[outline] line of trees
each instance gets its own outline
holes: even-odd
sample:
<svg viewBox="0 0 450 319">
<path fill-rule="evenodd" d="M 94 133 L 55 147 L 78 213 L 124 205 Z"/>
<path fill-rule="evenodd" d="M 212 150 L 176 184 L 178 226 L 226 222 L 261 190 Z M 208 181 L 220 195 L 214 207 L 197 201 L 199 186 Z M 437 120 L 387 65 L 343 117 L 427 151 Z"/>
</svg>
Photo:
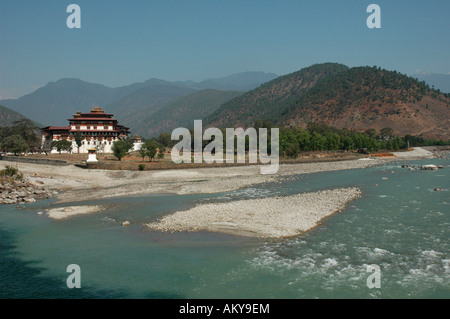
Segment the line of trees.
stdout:
<svg viewBox="0 0 450 319">
<path fill-rule="evenodd" d="M 434 140 L 424 140 L 424 138 L 407 135 L 403 137 L 395 136 L 393 129 L 389 127 L 385 127 L 379 131 L 370 128 L 363 132 L 346 129 L 339 129 L 325 124 L 311 123 L 306 129 L 298 127 L 280 129 L 280 151 L 283 156 L 295 158 L 301 151 L 353 151 L 357 150 L 365 152 L 372 152 L 382 150 L 387 150 L 394 151 L 414 146 L 437 145 L 450 145 L 450 141 Z"/>
<path fill-rule="evenodd" d="M 293 158 L 297 157 L 300 152 L 305 151 L 336 151 L 341 150 L 345 151 L 360 150 L 366 152 L 373 152 L 381 149 L 398 150 L 406 146 L 402 138 L 394 136 L 392 128 L 386 128 L 378 132 L 373 129 L 369 129 L 364 132 L 360 132 L 352 130 L 343 129 L 339 129 L 322 124 L 311 124 L 305 129 L 297 127 L 291 128 L 284 128 L 280 130 L 280 150 L 281 154 L 287 157 Z"/>
<path fill-rule="evenodd" d="M 389 150 L 393 151 L 415 146 L 438 145 L 450 145 L 450 141 L 434 140 L 426 140 L 421 137 L 407 135 L 403 137 L 395 136 L 393 129 L 389 127 L 385 127 L 379 131 L 370 128 L 363 132 L 346 129 L 340 129 L 325 124 L 315 123 L 311 123 L 305 128 L 299 127 L 279 128 L 279 145 L 280 155 L 291 158 L 296 158 L 301 152 L 312 151 L 359 151 L 368 153 L 383 150 Z M 170 137 L 170 133 L 161 133 L 156 141 L 166 147 L 172 147 L 178 141 L 172 141 Z M 258 128 L 267 128 L 269 134 L 272 126 L 270 120 L 256 120 L 254 126 L 258 133 Z M 207 140 L 203 140 L 203 148 L 212 141 Z M 246 140 L 246 152 L 249 145 L 247 135 Z M 268 149 L 270 153 L 270 135 L 268 141 Z M 224 144 L 225 142 L 225 130 L 223 129 Z M 193 129 L 190 134 L 193 135 Z"/>
<path fill-rule="evenodd" d="M 154 161 L 152 160 L 156 157 L 161 160 L 164 156 L 165 147 L 157 140 L 152 138 L 152 139 L 145 140 L 141 147 L 139 151 L 138 151 L 144 162 L 146 156 L 147 157 L 148 157 L 150 161 Z"/>
<path fill-rule="evenodd" d="M 128 138 L 124 139 L 122 139 L 114 142 L 112 149 L 114 155 L 119 161 L 128 154 L 129 151 L 132 150 L 134 145 L 132 140 Z"/>
<path fill-rule="evenodd" d="M 143 162 L 147 156 L 151 162 L 156 157 L 160 159 L 164 157 L 165 146 L 156 139 L 153 138 L 145 140 L 138 151 L 140 157 L 141 155 Z M 134 145 L 133 141 L 127 137 L 126 139 L 122 139 L 117 141 L 113 144 L 112 149 L 114 155 L 119 161 L 129 153 L 133 149 Z"/>
<path fill-rule="evenodd" d="M 26 153 L 30 151 L 40 151 L 40 130 L 31 120 L 27 119 L 22 119 L 13 122 L 13 126 L 7 127 L 8 126 L 0 127 L 0 144 L 2 152 L 10 152 L 18 155 L 22 153 Z"/>
<path fill-rule="evenodd" d="M 395 136 L 392 128 L 387 127 L 378 131 L 372 128 L 362 132 L 346 129 L 339 129 L 325 124 L 311 123 L 305 128 L 297 127 L 279 128 L 279 143 L 280 155 L 287 157 L 296 158 L 301 152 L 310 151 L 343 151 L 364 150 L 371 152 L 382 150 L 397 150 L 408 147 L 434 145 L 450 145 L 450 141 L 424 139 L 423 137 L 408 135 L 403 137 Z M 0 146 L 2 151 L 14 153 L 16 155 L 40 149 L 40 130 L 30 119 L 22 119 L 14 122 L 12 127 L 0 127 Z M 147 156 L 151 162 L 156 158 L 163 158 L 165 149 L 172 147 L 178 141 L 171 141 L 171 133 L 162 133 L 156 138 L 145 140 L 139 152 L 143 162 Z M 133 149 L 133 141 L 129 138 L 116 141 L 112 148 L 113 154 L 120 160 Z M 69 141 L 53 141 L 52 146 L 59 151 L 70 151 L 73 144 Z M 258 133 L 258 128 L 267 128 L 269 133 L 272 126 L 270 120 L 258 120 L 253 124 Z M 78 148 L 81 146 L 82 136 L 79 134 L 74 138 Z M 212 142 L 205 139 L 203 147 Z M 248 152 L 248 135 L 246 141 L 246 149 Z M 224 144 L 225 142 L 225 130 L 223 130 Z"/>
</svg>

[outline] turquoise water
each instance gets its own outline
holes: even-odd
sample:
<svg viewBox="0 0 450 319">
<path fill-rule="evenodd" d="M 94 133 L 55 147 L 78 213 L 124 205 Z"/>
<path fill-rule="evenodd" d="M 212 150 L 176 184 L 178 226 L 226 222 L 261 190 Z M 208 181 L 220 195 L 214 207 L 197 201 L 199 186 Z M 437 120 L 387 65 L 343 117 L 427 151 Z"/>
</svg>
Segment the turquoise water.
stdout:
<svg viewBox="0 0 450 319">
<path fill-rule="evenodd" d="M 403 162 L 391 163 L 380 167 L 294 176 L 280 183 L 267 184 L 227 193 L 183 196 L 165 194 L 85 202 L 106 205 L 107 209 L 98 213 L 57 221 L 35 213 L 56 206 L 52 201 L 40 201 L 20 209 L 15 206 L 0 206 L 0 298 L 450 298 L 449 214 L 450 210 L 450 159 L 446 158 L 411 162 L 416 165 L 432 163 L 447 166 L 437 171 L 410 170 L 400 167 Z M 149 231 L 141 224 L 153 221 L 175 210 L 186 209 L 198 203 L 229 201 L 228 194 L 237 199 L 291 194 L 347 186 L 360 186 L 364 196 L 350 204 L 346 210 L 325 220 L 322 225 L 307 233 L 297 237 L 279 240 L 254 239 L 206 232 L 169 234 Z M 70 289 L 66 287 L 67 267 L 72 263 L 81 267 L 81 289 Z M 367 265 L 378 264 L 381 271 L 381 288 L 368 289 L 366 282 L 368 276 Z M 126 219 L 133 224 L 129 227 L 123 227 L 119 224 Z"/>
</svg>

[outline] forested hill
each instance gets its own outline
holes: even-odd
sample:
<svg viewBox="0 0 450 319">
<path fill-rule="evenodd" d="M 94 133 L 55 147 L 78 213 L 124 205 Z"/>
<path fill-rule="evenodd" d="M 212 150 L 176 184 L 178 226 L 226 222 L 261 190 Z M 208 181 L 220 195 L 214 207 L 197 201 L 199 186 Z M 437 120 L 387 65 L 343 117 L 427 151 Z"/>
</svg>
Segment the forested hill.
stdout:
<svg viewBox="0 0 450 319">
<path fill-rule="evenodd" d="M 280 105 L 283 112 L 277 120 L 277 124 L 289 126 L 305 126 L 311 122 L 318 122 L 342 128 L 351 128 L 361 130 L 369 128 L 381 129 L 385 127 L 392 127 L 397 135 L 413 134 L 417 135 L 422 134 L 428 137 L 449 139 L 450 99 L 439 91 L 433 90 L 425 83 L 397 72 L 374 67 L 355 67 L 322 80 L 306 93 L 299 98 Z"/>
<path fill-rule="evenodd" d="M 217 127 L 231 127 L 252 125 L 256 119 L 268 119 L 279 118 L 280 114 L 280 110 L 277 106 L 299 97 L 313 87 L 319 80 L 349 69 L 345 65 L 334 63 L 325 63 L 311 66 L 290 74 L 279 77 L 224 104 L 215 112 L 205 119 L 206 123 L 210 124 Z"/>
<path fill-rule="evenodd" d="M 432 89 L 425 83 L 394 71 L 390 71 L 375 67 L 360 67 L 348 68 L 342 65 L 329 63 L 313 66 L 274 80 L 225 104 L 209 117 L 207 122 L 212 126 L 223 126 L 250 125 L 259 119 L 270 119 L 272 123 L 280 127 L 297 126 L 305 126 L 312 122 L 323 123 L 340 128 L 349 128 L 363 131 L 368 128 L 380 129 L 386 127 L 391 127 L 397 135 L 413 134 L 433 138 L 449 139 L 450 115 L 450 100 L 448 96 Z"/>
</svg>

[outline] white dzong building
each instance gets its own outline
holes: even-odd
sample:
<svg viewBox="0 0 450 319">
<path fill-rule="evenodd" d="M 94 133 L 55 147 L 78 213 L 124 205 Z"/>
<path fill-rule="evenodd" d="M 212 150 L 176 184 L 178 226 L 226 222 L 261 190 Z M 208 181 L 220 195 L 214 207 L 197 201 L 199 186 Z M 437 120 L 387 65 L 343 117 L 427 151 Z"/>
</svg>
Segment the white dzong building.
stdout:
<svg viewBox="0 0 450 319">
<path fill-rule="evenodd" d="M 95 107 L 88 113 L 77 112 L 69 121 L 69 126 L 65 127 L 58 127 L 50 126 L 42 129 L 42 149 L 45 151 L 57 152 L 51 147 L 52 141 L 64 140 L 68 140 L 72 142 L 72 152 L 77 154 L 78 147 L 75 141 L 75 137 L 78 132 L 81 133 L 83 140 L 79 149 L 79 153 L 88 153 L 88 149 L 94 149 L 100 153 L 112 153 L 113 143 L 121 138 L 126 138 L 130 133 L 129 128 L 118 124 L 117 120 L 112 117 L 115 115 L 106 113 L 99 107 Z"/>
</svg>

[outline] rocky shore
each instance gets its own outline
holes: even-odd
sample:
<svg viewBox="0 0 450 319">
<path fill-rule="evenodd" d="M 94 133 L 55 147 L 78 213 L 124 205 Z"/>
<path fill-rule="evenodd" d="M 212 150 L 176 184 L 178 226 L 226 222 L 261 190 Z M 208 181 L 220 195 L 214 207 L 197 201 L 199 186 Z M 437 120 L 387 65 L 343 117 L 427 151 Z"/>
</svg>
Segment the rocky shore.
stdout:
<svg viewBox="0 0 450 319">
<path fill-rule="evenodd" d="M 41 181 L 37 181 L 33 183 L 24 179 L 12 179 L 4 178 L 0 184 L 0 204 L 32 203 L 38 200 L 51 198 L 52 196 L 57 194 L 57 192 L 50 190 L 45 187 Z"/>
<path fill-rule="evenodd" d="M 27 182 L 11 184 L 0 183 L 0 203 L 11 204 L 35 200 L 55 196 L 57 203 L 74 202 L 81 202 L 104 198 L 162 193 L 185 194 L 226 192 L 269 182 L 278 182 L 293 175 L 351 169 L 361 169 L 381 165 L 391 161 L 424 158 L 431 158 L 436 155 L 433 150 L 416 147 L 413 151 L 395 153 L 396 157 L 387 159 L 381 158 L 362 158 L 358 160 L 349 160 L 330 162 L 322 162 L 281 164 L 277 173 L 273 175 L 260 175 L 260 165 L 225 167 L 208 167 L 185 169 L 149 171 L 133 171 L 119 170 L 115 171 L 96 169 L 85 169 L 71 165 L 57 167 L 49 165 L 30 163 L 21 163 L 2 161 L 5 166 L 15 166 L 26 178 Z"/>
<path fill-rule="evenodd" d="M 420 148 L 408 152 L 399 152 L 398 157 L 386 159 L 382 158 L 364 158 L 357 160 L 349 160 L 330 162 L 296 163 L 292 164 L 281 164 L 277 173 L 273 175 L 260 175 L 260 165 L 221 167 L 208 167 L 185 169 L 149 171 L 133 171 L 119 170 L 115 171 L 98 169 L 85 169 L 71 165 L 58 167 L 47 165 L 28 163 L 15 163 L 3 161 L 4 165 L 16 165 L 21 172 L 33 183 L 44 182 L 47 189 L 56 191 L 60 194 L 56 197 L 58 203 L 83 201 L 103 198 L 140 195 L 160 193 L 189 194 L 213 193 L 231 191 L 263 183 L 280 181 L 292 175 L 305 174 L 319 172 L 352 169 L 361 169 L 385 164 L 390 161 L 410 159 L 416 159 L 421 156 L 427 158 L 432 157 L 434 153 L 425 151 Z"/>
</svg>

